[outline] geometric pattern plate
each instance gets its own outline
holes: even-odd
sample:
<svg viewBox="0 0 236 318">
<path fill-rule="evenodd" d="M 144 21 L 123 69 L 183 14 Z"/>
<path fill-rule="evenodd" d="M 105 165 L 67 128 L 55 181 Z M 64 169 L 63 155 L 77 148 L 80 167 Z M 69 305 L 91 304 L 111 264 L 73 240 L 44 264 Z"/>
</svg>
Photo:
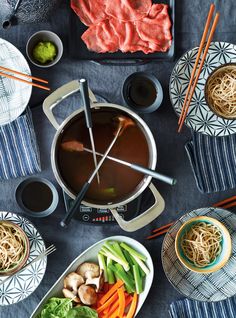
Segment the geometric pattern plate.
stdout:
<svg viewBox="0 0 236 318">
<path fill-rule="evenodd" d="M 46 257 L 36 262 L 30 266 L 20 273 L 15 275 L 11 279 L 7 280 L 4 284 L 0 285 L 0 306 L 5 306 L 13 304 L 23 300 L 33 293 L 38 286 L 41 282 L 44 276 L 46 269 L 47 261 Z M 4 212 L 0 211 L 0 220 L 6 220 L 14 222 L 22 228 L 28 237 L 30 245 L 30 252 L 29 257 L 26 264 L 32 261 L 36 257 L 43 251 L 45 250 L 45 244 L 40 234 L 33 224 L 25 218 L 17 214 L 8 212 Z M 4 277 L 0 277 L 0 281 L 5 279 L 6 277 L 5 275 Z"/>
<path fill-rule="evenodd" d="M 189 110 L 185 122 L 187 126 L 197 132 L 212 136 L 227 136 L 236 133 L 236 120 L 227 120 L 218 116 L 211 111 L 206 102 L 204 94 L 204 87 L 209 74 L 216 68 L 223 64 L 232 62 L 236 63 L 236 45 L 223 42 L 212 42 L 209 48 L 202 70 L 191 101 Z M 199 49 L 196 47 L 185 53 L 177 62 L 171 74 L 169 88 L 170 99 L 173 107 L 178 116 L 180 116 L 181 111 L 194 64 Z"/>
<path fill-rule="evenodd" d="M 179 219 L 170 229 L 165 236 L 162 247 L 162 264 L 166 277 L 176 290 L 186 297 L 198 301 L 213 302 L 220 301 L 233 296 L 236 294 L 236 215 L 226 210 L 218 208 L 201 208 L 186 214 Z M 214 273 L 206 274 L 201 274 L 193 272 L 184 267 L 179 261 L 175 252 L 175 240 L 176 234 L 182 224 L 191 218 L 204 215 L 217 219 L 225 225 L 229 231 L 232 241 L 232 254 L 226 265 L 221 269 Z"/>
<path fill-rule="evenodd" d="M 31 94 L 32 90 L 32 86 L 26 83 L 11 79 L 0 75 L 0 126 L 9 123 L 17 118 L 25 109 L 29 101 Z M 13 45 L 7 41 L 0 38 L 0 66 L 1 66 L 24 73 L 30 75 L 31 73 L 29 66 L 26 60 L 19 50 Z M 25 78 L 19 75 L 4 71 L 0 71 L 20 78 L 25 79 Z M 32 81 L 28 79 L 26 80 Z"/>
</svg>

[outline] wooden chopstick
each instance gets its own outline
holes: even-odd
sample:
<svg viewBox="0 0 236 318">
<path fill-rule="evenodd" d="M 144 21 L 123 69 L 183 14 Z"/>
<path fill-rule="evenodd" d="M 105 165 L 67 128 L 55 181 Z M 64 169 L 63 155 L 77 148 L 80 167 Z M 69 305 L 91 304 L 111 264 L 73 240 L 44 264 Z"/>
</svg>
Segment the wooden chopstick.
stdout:
<svg viewBox="0 0 236 318">
<path fill-rule="evenodd" d="M 175 222 L 171 222 L 171 223 L 165 225 L 160 227 L 160 228 L 155 229 L 151 232 L 155 233 L 165 229 L 168 227 L 168 228 L 172 226 Z"/>
<path fill-rule="evenodd" d="M 215 5 L 213 4 L 211 4 L 208 14 L 207 20 L 205 26 L 202 36 L 201 41 L 199 47 L 198 53 L 196 58 L 193 70 L 191 74 L 191 76 L 187 90 L 184 101 L 180 116 L 179 119 L 178 124 L 179 126 L 182 120 L 182 117 L 184 113 L 187 101 L 188 101 L 188 96 L 190 92 L 191 87 L 194 79 L 195 73 L 197 69 L 200 57 L 205 43 L 206 38 L 212 18 L 215 7 Z"/>
<path fill-rule="evenodd" d="M 27 74 L 22 73 L 18 71 L 14 70 L 1 66 L 0 65 L 0 70 L 5 71 L 7 71 L 11 73 L 16 74 L 23 76 L 27 78 L 29 78 L 37 81 L 40 82 L 48 84 L 48 81 L 46 80 L 41 79 L 37 77 L 32 76 Z"/>
<path fill-rule="evenodd" d="M 149 240 L 160 236 L 168 232 L 170 228 L 175 222 L 172 222 L 153 230 L 152 229 L 152 233 L 156 233 L 145 238 Z M 214 204 L 213 203 L 213 207 L 220 207 L 226 209 L 236 206 L 236 196 L 232 196 L 232 197 L 226 199 L 218 202 Z"/>
<path fill-rule="evenodd" d="M 50 88 L 36 83 L 25 80 L 18 77 L 16 77 L 12 75 L 0 72 L 0 76 L 4 76 L 8 78 L 20 81 L 28 84 L 32 86 L 38 87 L 39 88 L 50 91 Z"/>
<path fill-rule="evenodd" d="M 209 47 L 211 43 L 216 27 L 218 23 L 219 17 L 219 13 L 216 13 L 216 15 L 213 22 L 207 42 L 198 70 L 193 84 L 191 87 L 190 95 L 188 97 L 185 108 L 182 115 L 179 126 L 178 131 L 179 133 L 182 129 L 182 127 L 186 118 L 190 105 L 199 77 L 201 73 L 202 68 L 204 64 L 206 56 L 208 52 Z"/>
<path fill-rule="evenodd" d="M 199 68 L 192 87 L 191 86 L 191 91 L 185 108 L 183 116 L 182 116 L 178 131 L 179 133 L 181 130 L 188 112 L 191 101 L 192 98 L 200 75 L 201 73 L 202 68 L 204 64 L 206 56 L 214 34 L 219 18 L 219 13 L 216 13 L 210 33 L 209 37 L 208 38 L 202 58 L 200 63 Z"/>
<path fill-rule="evenodd" d="M 168 228 L 155 234 L 151 235 L 145 238 L 149 240 L 157 237 L 168 232 L 170 227 L 168 227 Z"/>
<path fill-rule="evenodd" d="M 218 203 L 212 205 L 215 207 L 221 207 L 227 203 L 234 201 L 236 201 L 236 196 L 232 196 L 232 197 L 226 199 L 218 202 Z"/>
</svg>

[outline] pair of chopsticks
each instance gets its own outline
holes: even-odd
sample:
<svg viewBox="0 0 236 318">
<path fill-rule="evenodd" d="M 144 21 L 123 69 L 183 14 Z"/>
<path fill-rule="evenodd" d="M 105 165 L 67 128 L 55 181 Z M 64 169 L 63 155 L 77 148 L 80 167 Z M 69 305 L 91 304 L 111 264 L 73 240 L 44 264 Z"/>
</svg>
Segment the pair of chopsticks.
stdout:
<svg viewBox="0 0 236 318">
<path fill-rule="evenodd" d="M 18 71 L 14 70 L 1 66 L 0 67 L 0 76 L 2 76 L 15 80 L 25 83 L 29 84 L 29 85 L 33 86 L 46 90 L 50 91 L 50 88 L 46 86 L 41 85 L 37 83 L 23 79 L 19 77 L 5 73 L 6 72 L 19 75 L 26 78 L 37 81 L 43 83 L 48 84 L 48 81 L 42 79 L 37 77 L 31 76 L 27 74 L 22 73 Z"/>
<path fill-rule="evenodd" d="M 160 227 L 160 228 L 155 229 L 152 231 L 152 235 L 148 236 L 146 239 L 150 240 L 160 236 L 168 232 L 170 228 L 175 222 L 172 222 L 165 225 Z M 221 201 L 215 204 L 213 204 L 213 207 L 220 207 L 226 209 L 236 206 L 236 196 L 233 196 L 229 198 Z"/>
<path fill-rule="evenodd" d="M 182 128 L 188 112 L 193 95 L 205 60 L 210 45 L 219 19 L 219 13 L 217 12 L 214 19 L 209 35 L 208 39 L 205 45 L 205 43 L 210 26 L 213 15 L 215 9 L 215 5 L 211 4 L 205 26 L 202 36 L 198 51 L 193 70 L 191 74 L 190 82 L 189 83 L 186 94 L 181 112 L 178 123 L 178 132 L 181 132 Z M 198 66 L 200 58 L 201 58 L 200 64 L 198 68 Z M 202 58 L 201 57 L 202 54 Z"/>
</svg>

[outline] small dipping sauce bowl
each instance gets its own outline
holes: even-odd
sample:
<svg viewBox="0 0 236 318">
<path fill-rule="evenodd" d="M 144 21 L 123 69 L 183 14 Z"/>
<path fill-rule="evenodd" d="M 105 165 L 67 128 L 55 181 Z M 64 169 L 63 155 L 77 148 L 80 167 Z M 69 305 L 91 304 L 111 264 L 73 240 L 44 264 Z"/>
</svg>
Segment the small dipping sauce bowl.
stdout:
<svg viewBox="0 0 236 318">
<path fill-rule="evenodd" d="M 139 113 L 149 113 L 153 112 L 159 108 L 162 102 L 163 98 L 163 92 L 162 87 L 160 83 L 156 77 L 152 74 L 147 73 L 143 72 L 136 72 L 128 76 L 124 82 L 122 89 L 122 94 L 125 104 L 130 108 L 135 111 Z"/>
<path fill-rule="evenodd" d="M 23 212 L 29 216 L 40 218 L 41 217 L 45 217 L 53 213 L 57 207 L 59 200 L 58 192 L 53 184 L 48 180 L 43 178 L 35 177 L 30 177 L 25 180 L 18 185 L 16 189 L 15 194 L 16 200 L 19 206 L 23 211 Z"/>
<path fill-rule="evenodd" d="M 63 45 L 61 40 L 58 35 L 53 32 L 47 30 L 43 30 L 35 33 L 30 37 L 26 45 L 26 53 L 30 61 L 35 65 L 42 68 L 47 68 L 52 66 L 56 64 L 61 59 L 63 52 Z M 55 56 L 52 61 L 50 61 L 44 64 L 40 63 L 39 61 L 35 59 L 33 55 L 33 51 L 36 46 L 39 42 L 46 43 L 44 42 L 49 42 L 55 46 L 57 51 Z"/>
<path fill-rule="evenodd" d="M 222 268 L 228 261 L 231 255 L 232 251 L 232 244 L 231 237 L 227 228 L 219 221 L 211 217 L 203 216 L 199 216 L 190 219 L 183 224 L 179 229 L 176 235 L 175 240 L 175 248 L 176 254 L 179 260 L 185 267 L 194 272 L 202 274 L 206 274 L 215 272 Z M 221 233 L 222 237 L 221 246 L 221 251 L 214 261 L 208 265 L 204 267 L 198 267 L 192 262 L 188 259 L 183 250 L 181 246 L 181 242 L 183 237 L 191 228 L 191 227 L 200 222 L 211 224 L 217 227 Z"/>
</svg>

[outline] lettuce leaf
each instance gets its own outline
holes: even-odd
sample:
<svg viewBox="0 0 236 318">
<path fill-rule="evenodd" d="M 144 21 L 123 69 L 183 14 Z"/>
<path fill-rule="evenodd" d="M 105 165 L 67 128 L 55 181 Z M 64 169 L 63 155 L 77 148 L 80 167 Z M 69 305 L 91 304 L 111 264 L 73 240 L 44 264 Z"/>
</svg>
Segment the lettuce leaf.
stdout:
<svg viewBox="0 0 236 318">
<path fill-rule="evenodd" d="M 49 299 L 46 304 L 45 303 L 41 312 L 38 316 L 38 318 L 67 318 L 68 313 L 72 307 L 72 303 L 70 299 L 53 297 Z"/>
<path fill-rule="evenodd" d="M 80 307 L 74 308 L 70 310 L 67 316 L 67 318 L 98 318 L 98 314 L 97 314 L 96 310 L 91 309 L 91 308 L 86 306 L 82 306 Z"/>
</svg>

